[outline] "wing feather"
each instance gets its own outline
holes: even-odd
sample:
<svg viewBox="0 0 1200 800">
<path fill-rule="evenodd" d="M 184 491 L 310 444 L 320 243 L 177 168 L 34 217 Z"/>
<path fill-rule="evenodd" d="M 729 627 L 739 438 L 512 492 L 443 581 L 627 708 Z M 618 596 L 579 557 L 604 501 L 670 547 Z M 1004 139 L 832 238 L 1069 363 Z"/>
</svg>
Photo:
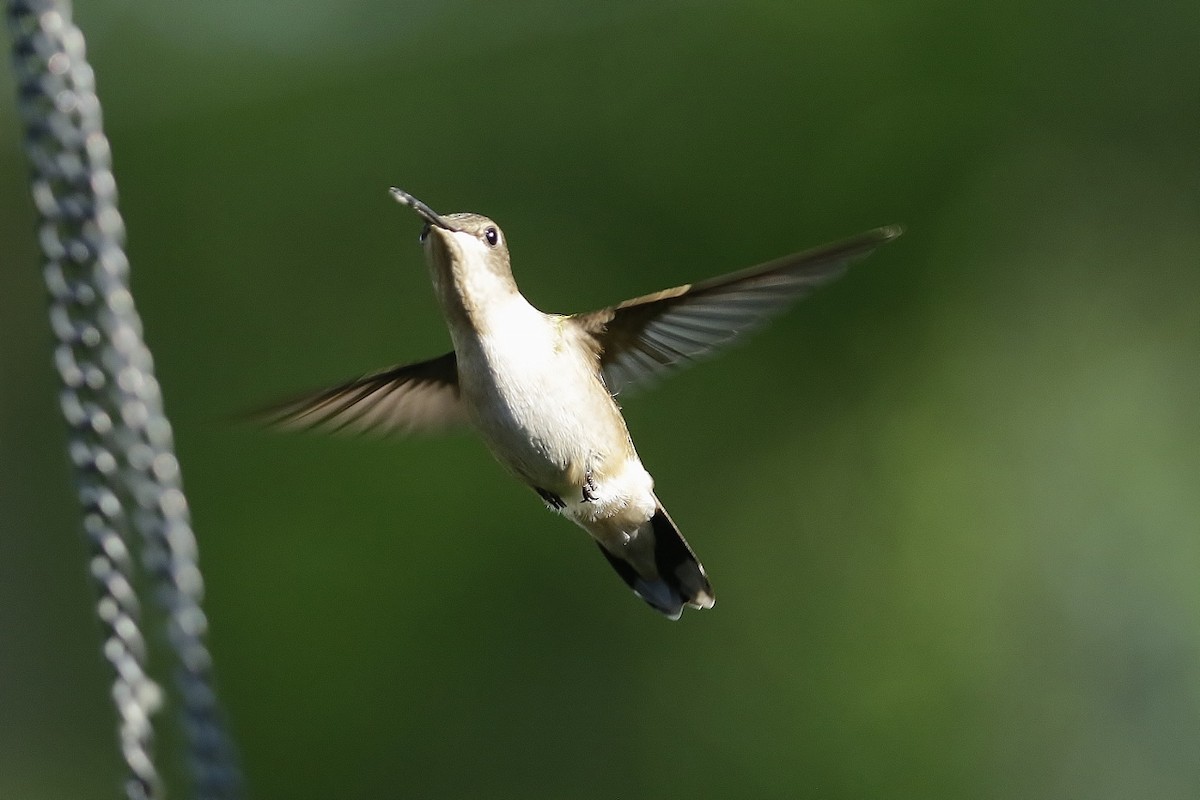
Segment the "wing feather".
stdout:
<svg viewBox="0 0 1200 800">
<path fill-rule="evenodd" d="M 794 254 L 752 268 L 695 284 L 680 286 L 636 298 L 604 309 L 576 315 L 570 318 L 591 339 L 598 352 L 601 368 L 610 391 L 614 393 L 652 381 L 671 370 L 713 353 L 744 333 L 757 328 L 818 287 L 843 274 L 851 264 L 869 255 L 875 248 L 898 237 L 903 229 L 897 225 L 872 230 L 841 242 Z"/>
<path fill-rule="evenodd" d="M 431 360 L 388 368 L 322 391 L 310 393 L 276 405 L 251 415 L 271 427 L 283 430 L 318 430 L 326 432 L 405 434 L 440 430 L 466 422 L 466 415 L 460 399 L 456 355 L 452 352 Z"/>
</svg>

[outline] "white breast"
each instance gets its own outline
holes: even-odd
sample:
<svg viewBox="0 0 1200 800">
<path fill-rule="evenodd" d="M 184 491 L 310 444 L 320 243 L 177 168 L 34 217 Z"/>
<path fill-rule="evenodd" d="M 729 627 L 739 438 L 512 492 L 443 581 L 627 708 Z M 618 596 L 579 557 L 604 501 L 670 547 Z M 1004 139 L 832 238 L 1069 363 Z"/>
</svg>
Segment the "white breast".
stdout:
<svg viewBox="0 0 1200 800">
<path fill-rule="evenodd" d="M 590 355 L 572 338 L 573 332 L 561 318 L 540 313 L 518 294 L 489 305 L 478 321 L 478 335 L 460 343 L 456 337 L 463 397 L 484 440 L 498 460 L 533 485 L 562 495 L 566 499 L 578 492 L 588 468 L 597 469 L 632 454 L 627 431 L 614 402 L 600 382 Z"/>
</svg>

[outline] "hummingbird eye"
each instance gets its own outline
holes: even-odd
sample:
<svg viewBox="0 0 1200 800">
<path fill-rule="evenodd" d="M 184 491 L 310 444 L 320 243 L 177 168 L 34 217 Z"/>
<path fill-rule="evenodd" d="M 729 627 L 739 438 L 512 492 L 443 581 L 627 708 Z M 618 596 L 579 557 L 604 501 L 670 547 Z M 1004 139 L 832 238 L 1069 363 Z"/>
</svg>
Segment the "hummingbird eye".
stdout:
<svg viewBox="0 0 1200 800">
<path fill-rule="evenodd" d="M 431 226 L 427 222 L 423 227 L 419 235 L 419 242 L 424 243 L 429 235 Z"/>
<path fill-rule="evenodd" d="M 484 232 L 484 237 L 488 245 L 493 247 L 497 245 L 499 241 L 499 231 L 494 227 L 488 227 Z"/>
</svg>

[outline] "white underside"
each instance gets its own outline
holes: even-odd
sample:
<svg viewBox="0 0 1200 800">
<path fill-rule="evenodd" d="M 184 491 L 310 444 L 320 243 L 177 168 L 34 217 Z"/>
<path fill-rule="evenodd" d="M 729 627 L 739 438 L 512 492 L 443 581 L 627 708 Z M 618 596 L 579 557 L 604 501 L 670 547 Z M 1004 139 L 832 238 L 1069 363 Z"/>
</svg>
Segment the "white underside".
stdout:
<svg viewBox="0 0 1200 800">
<path fill-rule="evenodd" d="M 627 543 L 635 532 L 653 516 L 657 505 L 653 490 L 653 480 L 636 457 L 625 461 L 622 467 L 596 486 L 592 493 L 595 499 L 585 502 L 581 497 L 566 501 L 566 507 L 560 510 L 562 514 L 605 541 L 614 540 L 621 545 Z"/>
<path fill-rule="evenodd" d="M 477 321 L 478 331 L 453 333 L 458 354 L 462 395 L 472 419 L 495 458 L 530 485 L 556 494 L 566 505 L 559 511 L 603 541 L 623 542 L 655 514 L 656 504 L 652 479 L 637 457 L 617 406 L 598 378 L 597 365 L 560 318 L 544 315 L 517 294 L 486 305 L 486 315 Z M 585 502 L 584 491 L 589 470 L 593 481 L 588 490 L 594 499 Z"/>
</svg>

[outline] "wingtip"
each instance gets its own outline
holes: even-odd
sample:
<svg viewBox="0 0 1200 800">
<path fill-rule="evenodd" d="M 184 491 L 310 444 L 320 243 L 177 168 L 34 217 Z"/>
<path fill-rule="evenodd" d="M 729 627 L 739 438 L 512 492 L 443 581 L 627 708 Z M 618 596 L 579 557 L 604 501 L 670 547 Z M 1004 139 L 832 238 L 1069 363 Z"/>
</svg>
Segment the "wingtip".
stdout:
<svg viewBox="0 0 1200 800">
<path fill-rule="evenodd" d="M 877 228 L 875 232 L 880 242 L 885 243 L 894 240 L 903 234 L 906 229 L 904 225 L 900 224 L 893 224 Z"/>
</svg>

